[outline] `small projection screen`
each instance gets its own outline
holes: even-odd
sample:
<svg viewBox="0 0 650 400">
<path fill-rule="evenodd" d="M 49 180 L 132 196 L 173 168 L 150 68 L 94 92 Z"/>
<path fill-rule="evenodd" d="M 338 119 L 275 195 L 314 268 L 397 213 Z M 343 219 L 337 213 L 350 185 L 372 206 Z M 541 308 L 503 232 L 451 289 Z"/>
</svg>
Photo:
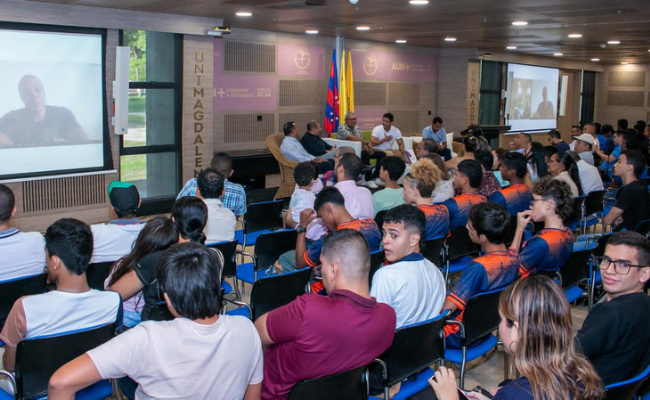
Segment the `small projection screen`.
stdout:
<svg viewBox="0 0 650 400">
<path fill-rule="evenodd" d="M 66 28 L 0 23 L 0 179 L 7 179 L 95 171 L 112 168 L 108 132 L 105 98 L 105 30 Z"/>
<path fill-rule="evenodd" d="M 559 77 L 559 69 L 508 63 L 507 68 L 506 119 L 511 128 L 510 132 L 533 131 L 539 131 L 555 129 L 557 125 L 557 112 Z"/>
</svg>

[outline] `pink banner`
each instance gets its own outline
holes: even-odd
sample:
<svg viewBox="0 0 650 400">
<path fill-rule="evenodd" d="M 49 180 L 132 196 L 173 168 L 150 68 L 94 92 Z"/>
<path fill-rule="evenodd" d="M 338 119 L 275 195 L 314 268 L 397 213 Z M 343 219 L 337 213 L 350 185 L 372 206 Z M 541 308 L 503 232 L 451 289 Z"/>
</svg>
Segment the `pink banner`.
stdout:
<svg viewBox="0 0 650 400">
<path fill-rule="evenodd" d="M 352 50 L 352 59 L 354 78 L 356 80 L 374 80 L 397 81 L 420 82 L 437 82 L 438 78 L 438 58 L 434 56 L 427 56 L 399 53 L 394 53 L 366 50 Z"/>
<path fill-rule="evenodd" d="M 387 112 L 387 108 L 365 108 L 361 109 L 355 109 L 355 115 L 357 118 L 357 124 L 361 130 L 371 130 L 375 127 L 381 124 L 382 120 L 382 116 Z"/>
<path fill-rule="evenodd" d="M 296 77 L 324 78 L 326 74 L 325 48 L 320 46 L 316 46 L 288 43 L 279 43 L 278 48 L 278 76 Z"/>
<path fill-rule="evenodd" d="M 214 44 L 214 85 L 213 94 L 214 98 L 213 107 L 213 111 L 238 111 L 261 110 L 273 110 L 277 109 L 278 97 L 277 80 L 277 76 L 259 75 L 245 75 L 225 74 L 223 71 L 223 53 L 222 48 L 223 44 L 222 39 L 215 39 Z"/>
</svg>

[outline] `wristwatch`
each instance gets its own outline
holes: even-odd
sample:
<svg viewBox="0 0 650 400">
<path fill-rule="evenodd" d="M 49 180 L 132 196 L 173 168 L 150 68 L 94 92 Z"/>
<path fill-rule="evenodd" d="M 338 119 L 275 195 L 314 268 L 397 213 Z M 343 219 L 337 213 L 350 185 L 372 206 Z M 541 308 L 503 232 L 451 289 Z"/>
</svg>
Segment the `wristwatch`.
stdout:
<svg viewBox="0 0 650 400">
<path fill-rule="evenodd" d="M 307 232 L 306 231 L 306 228 L 300 225 L 297 225 L 295 229 L 298 234 L 303 233 Z"/>
</svg>

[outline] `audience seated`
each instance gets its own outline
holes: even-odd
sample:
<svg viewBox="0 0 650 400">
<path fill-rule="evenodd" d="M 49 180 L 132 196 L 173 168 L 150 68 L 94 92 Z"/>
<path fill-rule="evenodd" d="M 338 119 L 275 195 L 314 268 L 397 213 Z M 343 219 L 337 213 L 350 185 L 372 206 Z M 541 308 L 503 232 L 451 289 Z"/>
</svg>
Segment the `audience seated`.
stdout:
<svg viewBox="0 0 650 400">
<path fill-rule="evenodd" d="M 298 162 L 311 161 L 315 162 L 321 174 L 333 169 L 333 164 L 327 160 L 322 158 L 317 158 L 307 152 L 300 142 L 299 139 L 300 135 L 298 126 L 295 122 L 291 121 L 285 123 L 283 129 L 285 137 L 280 147 L 283 154 L 290 160 Z"/>
<path fill-rule="evenodd" d="M 404 200 L 406 204 L 414 205 L 424 213 L 426 220 L 425 228 L 422 239 L 426 241 L 447 236 L 449 229 L 449 222 L 450 216 L 447 207 L 441 204 L 434 205 L 432 201 L 432 194 L 440 175 L 440 171 L 428 158 L 423 158 L 414 164 L 404 180 Z"/>
<path fill-rule="evenodd" d="M 500 168 L 505 155 L 505 154 L 509 153 L 505 149 L 501 148 L 497 148 L 492 150 L 493 158 L 493 165 L 492 169 L 495 176 L 499 182 L 502 187 L 506 187 L 510 184 L 507 180 L 502 177 Z"/>
<path fill-rule="evenodd" d="M 515 151 L 524 155 L 528 159 L 532 152 L 532 138 L 530 134 L 525 133 L 517 134 L 509 144 L 510 150 Z"/>
<path fill-rule="evenodd" d="M 577 197 L 581 194 L 579 173 L 577 168 L 573 168 L 575 164 L 572 157 L 564 152 L 558 153 L 551 156 L 548 165 L 548 173 L 553 176 L 554 179 L 565 182 L 570 188 L 572 197 Z"/>
<path fill-rule="evenodd" d="M 163 217 L 156 217 L 146 223 L 137 238 L 130 253 L 120 259 L 115 263 L 109 276 L 105 282 L 105 287 L 108 288 L 128 273 L 134 271 L 141 260 L 147 255 L 154 252 L 164 250 L 178 242 L 179 235 L 176 226 L 170 219 Z M 144 306 L 144 299 L 141 291 L 123 303 L 124 325 L 131 328 L 141 322 L 141 313 Z"/>
<path fill-rule="evenodd" d="M 235 172 L 232 168 L 232 159 L 227 153 L 218 153 L 211 159 L 210 167 L 215 169 L 221 173 L 225 178 L 224 189 L 224 194 L 220 199 L 225 207 L 231 210 L 238 218 L 244 215 L 247 210 L 246 194 L 243 186 L 227 180 Z M 196 196 L 197 181 L 195 177 L 187 181 L 177 197 L 177 200 L 186 196 Z"/>
<path fill-rule="evenodd" d="M 418 160 L 425 156 L 432 154 L 437 154 L 437 147 L 436 143 L 433 139 L 429 138 L 423 138 L 418 144 L 415 151 L 415 155 Z"/>
<path fill-rule="evenodd" d="M 519 264 L 519 255 L 517 251 L 506 247 L 505 242 L 510 222 L 510 215 L 504 207 L 498 204 L 488 202 L 475 205 L 471 208 L 467 225 L 470 239 L 473 243 L 481 245 L 483 255 L 472 260 L 446 298 L 442 310 L 448 309 L 452 312 L 451 317 L 461 322 L 466 305 L 470 298 L 478 294 L 504 287 L 515 281 L 518 276 Z M 445 325 L 446 343 L 446 348 L 460 348 L 461 344 L 458 326 L 453 324 Z"/>
<path fill-rule="evenodd" d="M 515 399 L 519 400 L 566 399 L 599 400 L 603 398 L 603 384 L 594 369 L 585 357 L 578 352 L 573 342 L 574 336 L 570 307 L 560 286 L 546 276 L 530 276 L 509 286 L 500 296 L 499 309 L 501 320 L 499 327 L 499 336 L 506 353 L 510 356 L 522 377 L 507 382 L 496 390 L 493 400 L 502 400 Z M 441 367 L 429 381 L 439 400 L 455 400 L 459 399 L 456 380 L 453 370 Z M 476 400 L 488 400 L 483 394 L 472 391 L 467 393 L 467 397 Z"/>
<path fill-rule="evenodd" d="M 308 153 L 315 157 L 331 158 L 334 154 L 335 146 L 330 145 L 323 140 L 320 135 L 322 131 L 320 123 L 313 120 L 307 123 L 307 132 L 303 136 L 301 140 L 302 145 Z"/>
<path fill-rule="evenodd" d="M 585 133 L 575 137 L 574 146 L 574 151 L 578 154 L 580 158 L 588 164 L 594 166 L 594 160 L 592 148 L 595 142 L 594 138 L 589 134 Z"/>
<path fill-rule="evenodd" d="M 449 173 L 446 169 L 442 157 L 435 153 L 423 156 L 423 158 L 428 158 L 434 163 L 440 172 L 440 179 L 437 181 L 431 197 L 433 203 L 441 203 L 449 199 L 454 196 L 453 178 L 451 178 Z"/>
<path fill-rule="evenodd" d="M 2 361 L 6 371 L 14 372 L 15 367 L 16 347 L 21 340 L 64 333 L 115 323 L 118 327 L 122 324 L 121 301 L 119 293 L 89 289 L 85 273 L 91 257 L 93 246 L 93 237 L 89 226 L 77 219 L 65 218 L 57 221 L 49 226 L 45 234 L 45 243 L 48 281 L 56 284 L 56 290 L 43 294 L 22 297 L 16 301 L 10 312 L 0 335 L 0 340 L 6 345 Z M 9 389 L 6 384 L 11 382 L 3 379 L 0 383 L 3 389 Z"/>
<path fill-rule="evenodd" d="M 0 183 L 0 282 L 17 278 L 30 276 L 42 273 L 45 266 L 45 242 L 42 235 L 38 232 L 21 232 L 16 228 L 11 226 L 11 220 L 14 216 L 16 212 L 15 203 L 15 196 L 9 187 Z"/>
<path fill-rule="evenodd" d="M 286 399 L 292 387 L 301 380 L 322 377 L 366 365 L 386 351 L 392 342 L 396 320 L 394 311 L 390 306 L 378 302 L 370 296 L 368 286 L 370 263 L 370 247 L 362 234 L 349 229 L 334 232 L 324 239 L 320 260 L 323 285 L 329 295 L 305 294 L 289 304 L 262 315 L 255 322 L 265 349 L 262 399 Z"/>
<path fill-rule="evenodd" d="M 475 160 L 474 152 L 477 150 L 490 150 L 489 146 L 486 139 L 482 137 L 468 136 L 463 140 L 462 145 L 462 156 L 456 157 L 449 160 L 445 162 L 445 167 L 448 172 L 457 168 L 459 163 L 465 160 Z"/>
<path fill-rule="evenodd" d="M 297 187 L 292 194 L 288 210 L 285 214 L 285 225 L 290 228 L 295 228 L 300 221 L 300 213 L 305 209 L 313 209 L 316 194 L 320 192 L 322 188 L 316 193 L 312 190 L 316 182 L 320 182 L 317 178 L 317 168 L 313 162 L 303 162 L 294 167 L 294 177 Z M 306 234 L 307 240 L 317 240 L 327 232 L 321 220 L 317 218 L 308 225 Z"/>
<path fill-rule="evenodd" d="M 577 340 L 583 352 L 587 356 L 606 385 L 627 380 L 637 375 L 650 364 L 650 317 L 650 299 L 644 291 L 644 286 L 650 279 L 650 242 L 640 234 L 628 231 L 616 233 L 609 238 L 600 267 L 603 288 L 606 293 L 604 301 L 597 303 L 587 316 L 577 336 Z"/>
<path fill-rule="evenodd" d="M 337 183 L 334 185 L 341 193 L 345 199 L 345 207 L 354 218 L 373 218 L 375 214 L 373 206 L 372 195 L 370 191 L 364 187 L 357 186 L 357 181 L 361 172 L 363 165 L 360 158 L 353 153 L 344 154 L 337 160 L 335 174 Z"/>
<path fill-rule="evenodd" d="M 379 176 L 379 170 L 377 167 L 381 164 L 381 160 L 386 156 L 385 152 L 379 150 L 375 150 L 370 142 L 366 141 L 363 137 L 360 129 L 357 123 L 357 116 L 352 112 L 346 112 L 344 123 L 339 125 L 337 133 L 337 139 L 342 140 L 348 140 L 362 142 L 362 150 L 361 157 L 363 165 L 370 165 L 370 159 L 376 159 L 376 165 L 373 171 L 372 178 L 373 180 L 377 180 Z"/>
<path fill-rule="evenodd" d="M 459 226 L 463 226 L 467 224 L 469 211 L 473 205 L 487 201 L 486 197 L 478 193 L 481 183 L 483 173 L 481 164 L 475 160 L 467 159 L 458 164 L 457 171 L 454 181 L 454 188 L 461 191 L 461 195 L 452 198 L 442 203 L 448 210 L 450 218 L 450 229 Z"/>
<path fill-rule="evenodd" d="M 91 263 L 115 261 L 130 252 L 133 244 L 144 225 L 136 216 L 141 202 L 139 192 L 135 185 L 127 182 L 113 181 L 108 188 L 108 194 L 110 202 L 110 209 L 111 221 L 106 224 L 95 224 L 91 225 L 93 236 L 93 249 Z"/>
<path fill-rule="evenodd" d="M 156 274 L 159 286 L 170 311 L 176 318 L 172 321 L 158 322 L 146 322 L 77 358 L 60 368 L 50 380 L 49 399 L 72 399 L 75 392 L 100 380 L 128 376 L 139 383 L 136 395 L 138 399 L 184 398 L 189 399 L 259 399 L 263 376 L 263 356 L 261 343 L 256 329 L 248 319 L 234 316 L 220 315 L 220 270 L 222 266 L 216 253 L 196 243 L 182 243 L 172 247 L 162 255 Z"/>
<path fill-rule="evenodd" d="M 511 247 L 514 251 L 519 251 L 521 260 L 520 273 L 523 277 L 537 270 L 544 271 L 556 271 L 562 267 L 570 256 L 574 239 L 572 232 L 564 225 L 564 221 L 572 214 L 573 200 L 569 187 L 565 182 L 547 177 L 535 183 L 532 190 L 533 196 L 531 203 L 531 209 L 518 213 L 516 232 Z M 544 227 L 520 247 L 524 232 L 530 221 L 542 223 Z"/>
<path fill-rule="evenodd" d="M 424 233 L 426 220 L 423 212 L 416 208 L 409 205 L 400 205 L 389 210 L 385 215 L 382 229 L 383 233 L 383 246 L 387 264 L 380 268 L 373 277 L 370 294 L 379 302 L 389 304 L 396 312 L 396 329 L 433 318 L 440 313 L 446 291 L 444 277 L 438 268 L 430 261 L 424 258 L 420 251 L 420 241 Z"/>
<path fill-rule="evenodd" d="M 581 186 L 583 194 L 587 195 L 592 192 L 602 190 L 604 189 L 603 183 L 598 168 L 588 163 L 584 160 L 574 151 L 567 152 L 573 159 L 578 168 Z"/>
<path fill-rule="evenodd" d="M 607 175 L 611 177 L 614 166 L 621 154 L 622 148 L 625 138 L 623 131 L 617 131 L 614 136 L 613 139 L 614 148 L 612 149 L 611 153 L 606 154 L 599 150 L 594 152 L 602 161 L 598 168 L 602 171 L 604 171 Z"/>
<path fill-rule="evenodd" d="M 145 303 L 141 315 L 142 322 L 148 320 L 152 308 L 158 303 L 164 300 L 160 294 L 156 274 L 156 268 L 164 250 L 157 250 L 143 257 L 133 270 L 128 272 L 110 285 L 109 289 L 118 292 L 125 301 L 142 291 Z M 206 238 L 203 232 L 207 221 L 207 207 L 203 201 L 193 196 L 186 196 L 176 201 L 172 207 L 171 218 L 179 233 L 178 243 L 193 242 L 204 244 Z"/>
<path fill-rule="evenodd" d="M 623 185 L 616 194 L 616 201 L 615 205 L 603 219 L 604 224 L 611 225 L 613 231 L 628 230 L 634 230 L 637 224 L 643 220 L 650 219 L 650 196 L 646 184 L 638 179 L 639 174 L 645 169 L 645 161 L 640 153 L 634 150 L 625 150 L 620 156 L 614 167 L 614 174 L 622 179 Z"/>
<path fill-rule="evenodd" d="M 425 139 L 430 139 L 434 141 L 434 145 L 435 147 L 433 151 L 439 155 L 444 158 L 444 161 L 449 161 L 452 157 L 451 150 L 447 146 L 447 134 L 444 128 L 442 127 L 443 121 L 439 116 L 434 117 L 430 126 L 425 127 L 422 131 L 422 137 Z"/>
<path fill-rule="evenodd" d="M 528 187 L 524 182 L 527 172 L 527 163 L 525 158 L 522 154 L 515 152 L 509 152 L 503 155 L 503 159 L 500 165 L 500 172 L 503 179 L 510 182 L 509 186 L 499 190 L 488 199 L 488 201 L 504 206 L 510 215 L 515 215 L 518 213 L 529 209 L 532 198 L 532 194 Z"/>
<path fill-rule="evenodd" d="M 390 156 L 383 159 L 380 168 L 380 178 L 384 183 L 385 188 L 376 192 L 372 195 L 373 199 L 373 206 L 375 215 L 379 212 L 404 203 L 403 194 L 403 188 L 399 186 L 397 182 L 402 176 L 406 168 L 405 162 L 399 158 L 394 156 Z"/>
<path fill-rule="evenodd" d="M 554 129 L 548 132 L 549 141 L 558 151 L 559 152 L 565 152 L 570 150 L 570 148 L 568 144 L 562 139 L 561 134 L 560 132 Z"/>
<path fill-rule="evenodd" d="M 481 185 L 479 189 L 479 193 L 487 198 L 491 196 L 501 188 L 501 186 L 494 174 L 492 170 L 494 159 L 491 151 L 487 150 L 477 150 L 475 153 L 475 159 L 482 165 L 482 174 Z"/>
<path fill-rule="evenodd" d="M 225 180 L 223 175 L 215 169 L 211 168 L 206 168 L 199 173 L 197 177 L 197 187 L 196 196 L 204 201 L 208 209 L 208 221 L 205 229 L 206 243 L 214 243 L 234 240 L 237 221 L 233 212 L 224 206 L 220 199 L 223 195 L 225 190 L 224 187 Z"/>
</svg>

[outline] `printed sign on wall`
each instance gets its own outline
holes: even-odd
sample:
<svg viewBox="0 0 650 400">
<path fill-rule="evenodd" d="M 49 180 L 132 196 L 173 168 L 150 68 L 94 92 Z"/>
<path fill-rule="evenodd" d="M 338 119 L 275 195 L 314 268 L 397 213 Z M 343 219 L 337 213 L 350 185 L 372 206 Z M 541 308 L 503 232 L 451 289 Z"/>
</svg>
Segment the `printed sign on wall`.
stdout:
<svg viewBox="0 0 650 400">
<path fill-rule="evenodd" d="M 382 120 L 382 116 L 387 112 L 387 108 L 360 108 L 355 110 L 355 115 L 357 118 L 357 124 L 361 130 L 371 130 L 375 127 L 381 124 Z"/>
<path fill-rule="evenodd" d="M 467 110 L 466 123 L 467 125 L 478 124 L 479 97 L 480 85 L 480 66 L 478 62 L 470 61 L 468 64 L 467 87 Z"/>
<path fill-rule="evenodd" d="M 277 109 L 278 96 L 277 91 L 277 77 L 264 75 L 246 75 L 224 74 L 223 69 L 223 39 L 214 39 L 214 84 L 213 95 L 214 99 L 213 106 L 213 111 L 237 111 L 260 110 L 273 110 Z"/>
<path fill-rule="evenodd" d="M 363 50 L 352 50 L 352 61 L 354 74 L 354 78 L 361 80 L 397 81 L 420 82 L 424 81 L 429 82 L 437 82 L 438 78 L 438 61 L 437 57 L 420 55 Z"/>
<path fill-rule="evenodd" d="M 278 43 L 278 72 L 279 76 L 294 77 L 325 78 L 326 74 L 325 61 L 325 47 L 290 43 Z"/>
</svg>

